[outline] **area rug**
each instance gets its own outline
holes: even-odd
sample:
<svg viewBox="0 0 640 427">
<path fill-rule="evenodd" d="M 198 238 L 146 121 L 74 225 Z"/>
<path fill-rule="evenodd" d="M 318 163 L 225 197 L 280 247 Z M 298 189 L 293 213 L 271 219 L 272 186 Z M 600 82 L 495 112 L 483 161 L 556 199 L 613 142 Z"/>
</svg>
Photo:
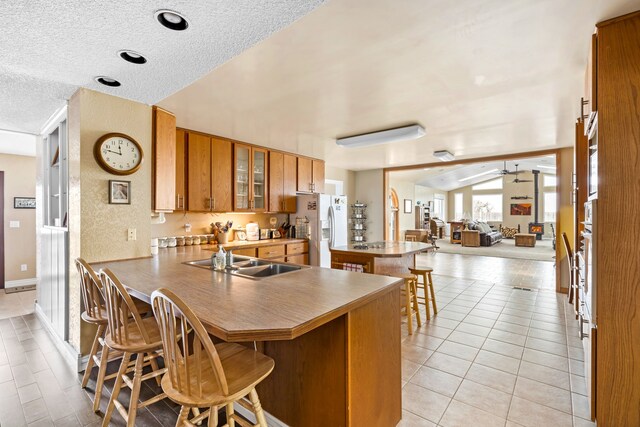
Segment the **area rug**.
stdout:
<svg viewBox="0 0 640 427">
<path fill-rule="evenodd" d="M 540 241 L 536 241 L 536 246 L 532 248 L 528 247 L 515 247 L 515 239 L 504 239 L 500 242 L 489 247 L 462 247 L 461 244 L 451 244 L 449 238 L 444 238 L 437 241 L 439 248 L 438 252 L 457 254 L 485 256 L 506 258 L 536 260 L 554 262 L 555 252 L 552 247 L 552 239 L 544 239 Z"/>
</svg>

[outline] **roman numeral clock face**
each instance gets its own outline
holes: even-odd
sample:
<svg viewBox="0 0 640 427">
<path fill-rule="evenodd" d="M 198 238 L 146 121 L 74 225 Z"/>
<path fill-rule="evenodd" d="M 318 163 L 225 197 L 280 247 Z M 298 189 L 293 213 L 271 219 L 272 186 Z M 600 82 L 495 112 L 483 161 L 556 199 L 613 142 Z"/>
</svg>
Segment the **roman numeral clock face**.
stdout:
<svg viewBox="0 0 640 427">
<path fill-rule="evenodd" d="M 123 134 L 111 133 L 103 136 L 97 141 L 94 147 L 94 155 L 98 164 L 105 170 L 110 173 L 118 175 L 128 175 L 133 173 L 139 169 L 143 160 L 143 152 L 139 144 L 132 138 Z"/>
</svg>

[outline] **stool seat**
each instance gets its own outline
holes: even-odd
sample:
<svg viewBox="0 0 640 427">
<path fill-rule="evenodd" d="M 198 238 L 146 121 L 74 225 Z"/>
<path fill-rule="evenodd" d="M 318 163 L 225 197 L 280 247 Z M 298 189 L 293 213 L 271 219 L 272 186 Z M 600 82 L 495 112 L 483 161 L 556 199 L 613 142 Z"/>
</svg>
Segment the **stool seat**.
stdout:
<svg viewBox="0 0 640 427">
<path fill-rule="evenodd" d="M 409 271 L 413 274 L 419 275 L 428 272 L 433 272 L 433 268 L 429 267 L 424 267 L 422 268 L 409 268 Z"/>
<path fill-rule="evenodd" d="M 416 294 L 419 287 L 424 288 L 424 297 L 416 297 L 424 301 L 419 301 L 426 306 L 426 312 L 427 320 L 428 322 L 431 318 L 429 303 L 431 303 L 435 316 L 438 312 L 437 308 L 432 276 L 433 268 L 429 267 L 422 267 L 420 268 L 409 268 L 410 273 L 416 275 Z M 423 280 L 421 284 L 417 279 L 417 276 L 422 276 Z"/>
<path fill-rule="evenodd" d="M 397 273 L 399 274 L 395 274 L 391 275 L 391 277 L 395 277 L 406 280 L 416 280 L 416 278 L 415 274 L 405 274 Z"/>
</svg>

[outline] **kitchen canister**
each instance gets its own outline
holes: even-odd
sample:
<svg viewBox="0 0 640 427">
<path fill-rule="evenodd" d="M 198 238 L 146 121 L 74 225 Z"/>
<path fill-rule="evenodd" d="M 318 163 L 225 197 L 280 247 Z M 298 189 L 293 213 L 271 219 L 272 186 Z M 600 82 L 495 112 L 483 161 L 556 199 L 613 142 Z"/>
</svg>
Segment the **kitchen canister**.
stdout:
<svg viewBox="0 0 640 427">
<path fill-rule="evenodd" d="M 192 245 L 193 244 L 193 240 L 192 236 L 185 236 L 185 245 L 188 246 Z"/>
<path fill-rule="evenodd" d="M 161 248 L 167 248 L 167 237 L 162 237 L 158 238 L 158 247 Z"/>
<path fill-rule="evenodd" d="M 200 237 L 199 235 L 196 235 L 192 236 L 192 244 L 195 245 L 199 245 L 200 243 Z"/>
<path fill-rule="evenodd" d="M 177 245 L 177 241 L 176 237 L 168 237 L 167 240 L 167 247 L 171 247 L 170 248 L 178 246 Z"/>
<path fill-rule="evenodd" d="M 216 242 L 216 240 L 215 235 L 211 234 L 207 234 L 209 235 L 206 235 L 207 239 L 207 243 L 210 244 L 215 244 Z"/>
<path fill-rule="evenodd" d="M 176 242 L 177 246 L 184 246 L 185 244 L 185 237 L 183 236 L 177 236 L 176 238 Z"/>
<path fill-rule="evenodd" d="M 203 246 L 204 245 L 208 243 L 208 240 L 207 235 L 200 235 L 200 242 Z"/>
</svg>

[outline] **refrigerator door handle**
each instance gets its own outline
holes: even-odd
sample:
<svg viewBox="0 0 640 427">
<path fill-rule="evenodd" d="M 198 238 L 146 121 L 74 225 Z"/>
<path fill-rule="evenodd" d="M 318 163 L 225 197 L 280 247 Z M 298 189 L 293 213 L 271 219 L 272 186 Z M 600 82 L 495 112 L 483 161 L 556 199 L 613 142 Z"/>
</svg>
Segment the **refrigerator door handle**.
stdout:
<svg viewBox="0 0 640 427">
<path fill-rule="evenodd" d="M 330 235 L 329 248 L 334 247 L 335 237 L 335 222 L 333 206 L 331 206 L 329 210 L 329 217 Z"/>
</svg>

